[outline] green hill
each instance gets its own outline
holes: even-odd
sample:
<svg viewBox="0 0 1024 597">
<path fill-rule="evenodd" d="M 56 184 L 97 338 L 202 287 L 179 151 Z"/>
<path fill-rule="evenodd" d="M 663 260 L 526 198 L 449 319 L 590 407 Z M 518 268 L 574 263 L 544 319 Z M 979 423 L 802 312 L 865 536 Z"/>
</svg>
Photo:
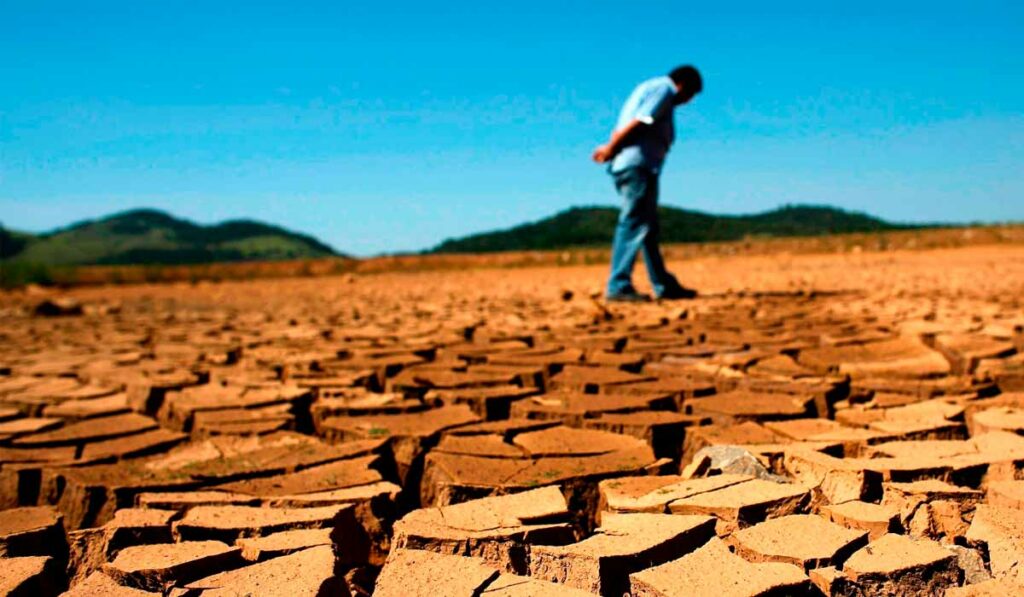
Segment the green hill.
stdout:
<svg viewBox="0 0 1024 597">
<path fill-rule="evenodd" d="M 17 254 L 21 252 L 29 242 L 33 239 L 32 235 L 16 231 L 8 230 L 0 226 L 0 260 Z"/>
<path fill-rule="evenodd" d="M 830 207 L 801 205 L 783 207 L 759 214 L 734 216 L 716 215 L 670 207 L 659 207 L 662 241 L 668 243 L 689 243 L 739 240 L 750 237 L 814 236 L 818 235 L 907 229 L 915 226 L 890 223 L 871 216 Z M 560 249 L 570 247 L 604 246 L 610 243 L 619 213 L 618 209 L 607 207 L 574 207 L 545 219 L 503 230 L 477 234 L 457 239 L 447 239 L 429 252 L 436 253 L 466 253 Z"/>
<path fill-rule="evenodd" d="M 176 218 L 160 211 L 141 209 L 120 213 L 101 219 L 81 222 L 46 234 L 32 235 L 0 229 L 0 256 L 9 263 L 33 264 L 51 266 L 85 265 L 174 264 L 190 264 L 233 261 L 301 259 L 339 255 L 333 249 L 310 236 L 295 233 L 282 228 L 248 220 L 238 220 L 207 226 Z"/>
</svg>

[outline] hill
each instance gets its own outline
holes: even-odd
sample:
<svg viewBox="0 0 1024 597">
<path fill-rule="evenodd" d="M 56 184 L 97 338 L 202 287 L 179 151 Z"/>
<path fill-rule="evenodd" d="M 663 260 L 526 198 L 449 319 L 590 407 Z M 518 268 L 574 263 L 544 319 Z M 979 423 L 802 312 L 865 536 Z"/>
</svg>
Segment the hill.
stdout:
<svg viewBox="0 0 1024 597">
<path fill-rule="evenodd" d="M 192 264 L 233 261 L 300 259 L 325 257 L 338 255 L 335 250 L 310 236 L 295 233 L 279 227 L 248 220 L 237 220 L 206 226 L 172 216 L 156 210 L 142 209 L 119 213 L 102 219 L 85 221 L 46 234 L 32 235 L 0 229 L 0 247 L 4 261 L 15 263 L 60 266 L 74 265 L 179 264 Z"/>
<path fill-rule="evenodd" d="M 731 241 L 752 237 L 814 236 L 822 235 L 911 229 L 916 226 L 890 223 L 862 213 L 850 212 L 831 207 L 799 205 L 783 207 L 759 214 L 734 216 L 716 215 L 670 207 L 659 207 L 662 241 L 666 243 L 689 243 Z M 546 250 L 574 247 L 602 246 L 610 243 L 619 213 L 619 209 L 607 207 L 574 207 L 545 219 L 503 230 L 476 234 L 458 239 L 448 239 L 429 251 L 433 253 L 478 253 L 508 251 Z"/>
</svg>

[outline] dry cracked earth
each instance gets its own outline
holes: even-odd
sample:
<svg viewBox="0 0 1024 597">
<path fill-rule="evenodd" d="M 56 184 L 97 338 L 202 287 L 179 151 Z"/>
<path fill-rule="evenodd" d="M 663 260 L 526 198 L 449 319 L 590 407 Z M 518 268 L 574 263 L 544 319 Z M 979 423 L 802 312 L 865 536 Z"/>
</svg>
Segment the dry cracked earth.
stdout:
<svg viewBox="0 0 1024 597">
<path fill-rule="evenodd" d="M 704 259 L 675 265 L 682 278 L 705 291 L 697 301 L 605 307 L 591 297 L 605 271 L 595 267 L 477 271 L 84 289 L 57 296 L 38 290 L 0 296 L 0 595 L 379 595 L 383 596 L 644 595 L 1004 595 L 1024 592 L 1024 247 L 849 255 Z"/>
</svg>

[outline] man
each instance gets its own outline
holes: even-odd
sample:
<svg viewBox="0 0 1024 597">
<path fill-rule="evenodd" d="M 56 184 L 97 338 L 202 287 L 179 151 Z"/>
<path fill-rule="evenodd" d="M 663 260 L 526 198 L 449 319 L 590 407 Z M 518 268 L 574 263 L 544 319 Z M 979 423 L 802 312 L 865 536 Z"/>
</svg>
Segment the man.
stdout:
<svg viewBox="0 0 1024 597">
<path fill-rule="evenodd" d="M 686 103 L 702 90 L 702 78 L 693 66 L 679 66 L 666 75 L 643 82 L 634 90 L 623 106 L 615 129 L 609 141 L 594 151 L 593 160 L 599 163 L 609 163 L 608 169 L 624 202 L 613 240 L 611 271 L 606 290 L 606 299 L 610 301 L 646 301 L 650 298 L 637 292 L 632 283 L 632 272 L 637 253 L 642 250 L 648 272 L 656 297 L 660 299 L 683 299 L 696 297 L 696 291 L 682 286 L 666 268 L 659 247 L 659 225 L 657 212 L 658 192 L 658 179 L 665 157 L 674 139 L 673 109 Z"/>
</svg>

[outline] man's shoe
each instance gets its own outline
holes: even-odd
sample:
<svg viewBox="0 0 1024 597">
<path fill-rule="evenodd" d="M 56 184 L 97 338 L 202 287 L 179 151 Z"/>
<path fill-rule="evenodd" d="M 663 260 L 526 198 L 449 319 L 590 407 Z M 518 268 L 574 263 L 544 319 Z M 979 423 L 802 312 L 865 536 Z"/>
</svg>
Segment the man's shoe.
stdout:
<svg viewBox="0 0 1024 597">
<path fill-rule="evenodd" d="M 606 295 L 606 302 L 626 302 L 637 303 L 650 302 L 652 297 L 633 291 L 631 292 L 626 292 Z"/>
<path fill-rule="evenodd" d="M 696 290 L 679 285 L 671 288 L 667 289 L 657 297 L 660 300 L 684 300 L 697 298 L 698 294 Z"/>
</svg>

